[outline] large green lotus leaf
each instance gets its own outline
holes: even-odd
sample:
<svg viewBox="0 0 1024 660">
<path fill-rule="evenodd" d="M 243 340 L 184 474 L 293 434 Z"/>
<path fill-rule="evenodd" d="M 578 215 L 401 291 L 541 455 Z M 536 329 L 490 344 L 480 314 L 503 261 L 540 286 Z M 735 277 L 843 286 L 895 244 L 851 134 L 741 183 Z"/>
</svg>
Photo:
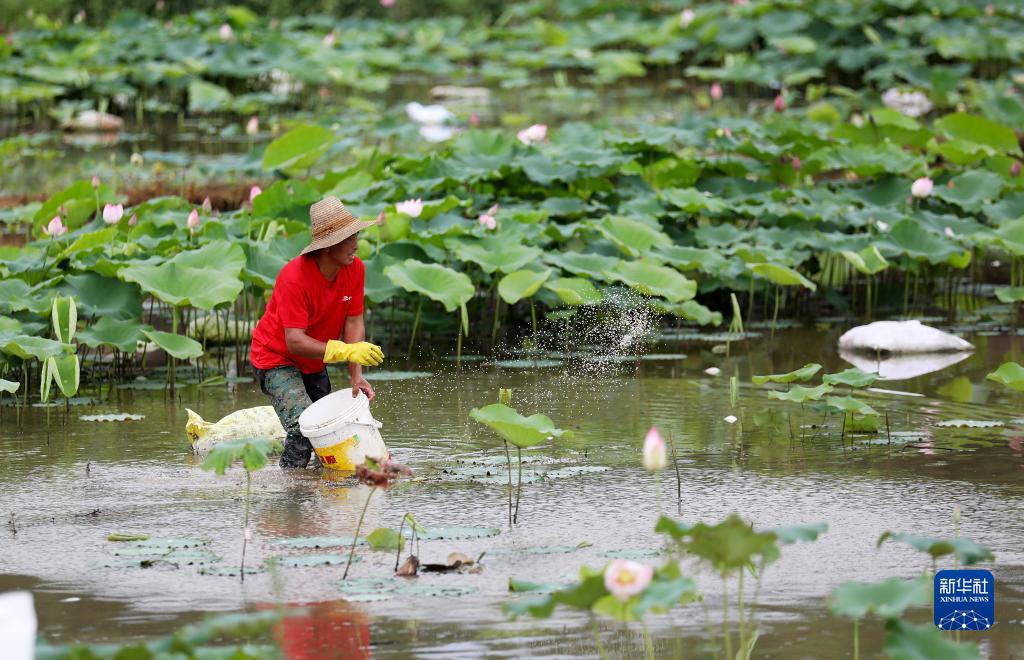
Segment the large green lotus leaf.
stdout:
<svg viewBox="0 0 1024 660">
<path fill-rule="evenodd" d="M 501 404 L 491 404 L 482 408 L 475 408 L 470 412 L 470 416 L 477 421 L 489 427 L 507 441 L 520 448 L 527 448 L 541 443 L 552 438 L 564 437 L 568 438 L 573 436 L 572 431 L 565 431 L 557 428 L 549 417 L 541 414 L 535 414 L 528 417 L 524 417 L 511 407 Z"/>
<path fill-rule="evenodd" d="M 849 251 L 841 251 L 840 254 L 859 272 L 863 274 L 872 275 L 884 270 L 889 266 L 889 262 L 882 256 L 875 245 L 871 245 L 857 252 Z"/>
<path fill-rule="evenodd" d="M 34 358 L 41 361 L 75 350 L 73 346 L 45 338 L 25 335 L 19 335 L 6 338 L 0 346 L 0 352 L 15 356 L 21 359 L 29 359 Z"/>
<path fill-rule="evenodd" d="M 377 254 L 376 256 L 364 260 L 365 271 L 364 294 L 367 299 L 375 304 L 382 303 L 390 299 L 401 290 L 384 273 L 387 266 L 398 261 L 384 254 Z"/>
<path fill-rule="evenodd" d="M 993 560 L 994 556 L 990 549 L 964 537 L 951 537 L 943 538 L 923 537 L 902 533 L 893 533 L 886 530 L 878 540 L 876 546 L 881 546 L 885 541 L 890 539 L 894 541 L 904 543 L 935 558 L 952 554 L 962 565 L 972 565 L 980 562 Z"/>
<path fill-rule="evenodd" d="M 19 279 L 9 278 L 0 280 L 0 308 L 9 311 L 19 311 L 27 309 L 27 302 L 32 299 L 31 288 L 25 281 Z"/>
<path fill-rule="evenodd" d="M 779 264 L 769 263 L 757 263 L 750 266 L 753 273 L 770 281 L 779 286 L 802 286 L 812 291 L 816 290 L 816 284 L 811 281 L 795 270 Z"/>
<path fill-rule="evenodd" d="M 988 374 L 986 378 L 1011 388 L 1018 391 L 1024 391 L 1024 367 L 1015 362 L 1006 362 L 1000 366 L 997 370 Z"/>
<path fill-rule="evenodd" d="M 387 266 L 384 270 L 385 275 L 396 285 L 407 291 L 424 295 L 443 304 L 447 311 L 453 312 L 473 297 L 475 291 L 472 281 L 464 274 L 438 264 L 428 264 L 412 259 L 407 259 L 401 262 Z"/>
<path fill-rule="evenodd" d="M 222 109 L 232 100 L 232 94 L 226 89 L 218 85 L 199 79 L 193 79 L 188 86 L 188 109 L 190 113 L 207 113 Z"/>
<path fill-rule="evenodd" d="M 582 275 L 599 280 L 607 280 L 606 273 L 614 269 L 620 260 L 616 258 L 598 254 L 573 252 L 559 253 L 547 253 L 544 258 L 550 264 L 558 267 L 567 272 L 577 275 Z"/>
<path fill-rule="evenodd" d="M 542 271 L 519 270 L 504 276 L 498 283 L 498 293 L 506 303 L 511 305 L 523 299 L 531 297 L 536 294 L 548 279 L 551 273 L 550 268 Z"/>
<path fill-rule="evenodd" d="M 907 608 L 925 605 L 931 602 L 932 592 L 932 580 L 924 576 L 913 579 L 890 578 L 880 582 L 870 583 L 847 582 L 836 588 L 829 596 L 828 605 L 831 613 L 853 619 L 861 619 L 870 613 L 885 618 L 894 618 L 901 617 Z"/>
<path fill-rule="evenodd" d="M 939 658 L 946 660 L 980 660 L 981 656 L 976 644 L 966 642 L 960 643 L 947 636 L 932 623 L 914 624 L 895 618 L 889 618 L 886 623 L 887 636 L 883 650 L 889 660 L 927 660 Z"/>
<path fill-rule="evenodd" d="M 311 165 L 322 156 L 337 138 L 333 132 L 320 126 L 304 124 L 292 129 L 269 144 L 265 150 L 262 165 L 264 170 L 281 169 L 301 169 Z"/>
<path fill-rule="evenodd" d="M 136 285 L 92 272 L 87 272 L 76 275 L 66 275 L 59 289 L 65 294 L 70 294 L 75 296 L 84 314 L 99 317 L 111 317 L 125 319 L 137 318 L 141 315 L 142 309 L 140 300 L 141 294 L 139 289 Z"/>
<path fill-rule="evenodd" d="M 968 211 L 975 212 L 980 211 L 983 206 L 998 199 L 1003 186 L 1003 180 L 999 175 L 981 170 L 973 170 L 950 180 L 954 187 L 944 186 L 938 186 L 934 189 L 933 196 L 946 201 Z"/>
<path fill-rule="evenodd" d="M 769 45 L 782 51 L 790 55 L 805 55 L 814 53 L 817 48 L 815 41 L 809 37 L 797 35 L 782 37 L 773 37 L 768 40 Z"/>
<path fill-rule="evenodd" d="M 644 223 L 619 216 L 610 216 L 603 219 L 596 227 L 603 235 L 625 253 L 634 257 L 646 253 L 656 246 L 667 247 L 672 245 L 671 239 L 661 230 Z"/>
<path fill-rule="evenodd" d="M 309 207 L 321 198 L 321 193 L 309 183 L 305 181 L 290 179 L 276 181 L 264 190 L 252 202 L 254 216 L 259 217 L 286 218 L 302 222 L 304 226 L 309 227 Z"/>
<path fill-rule="evenodd" d="M 654 303 L 657 308 L 665 313 L 672 314 L 688 320 L 693 321 L 701 325 L 706 325 L 711 324 L 717 326 L 722 323 L 723 317 L 721 313 L 710 309 L 694 300 L 689 300 L 680 304 L 655 301 Z"/>
<path fill-rule="evenodd" d="M 851 396 L 828 396 L 825 403 L 831 408 L 846 413 L 850 413 L 858 415 L 866 415 L 877 416 L 879 413 L 867 404 Z"/>
<path fill-rule="evenodd" d="M 783 383 L 789 383 L 797 380 L 804 381 L 808 380 L 816 374 L 823 367 L 819 364 L 815 363 L 808 363 L 801 368 L 796 370 L 781 374 L 765 375 L 756 375 L 752 377 L 752 381 L 758 385 L 762 385 L 768 382 Z"/>
<path fill-rule="evenodd" d="M 569 305 L 574 306 L 593 304 L 599 304 L 603 298 L 602 294 L 589 279 L 576 277 L 568 278 L 561 277 L 545 282 L 545 287 L 556 293 L 563 302 Z"/>
<path fill-rule="evenodd" d="M 516 161 L 530 180 L 546 187 L 557 180 L 568 182 L 575 180 L 579 176 L 577 168 L 568 163 L 555 161 L 545 154 L 541 153 L 533 153 L 521 157 Z"/>
<path fill-rule="evenodd" d="M 769 396 L 776 399 L 798 403 L 804 403 L 811 400 L 818 400 L 826 394 L 832 391 L 832 387 L 826 384 L 822 384 L 812 388 L 807 388 L 797 385 L 792 386 L 789 390 L 785 392 L 773 391 L 769 392 Z"/>
<path fill-rule="evenodd" d="M 490 236 L 483 239 L 457 238 L 446 239 L 445 245 L 460 260 L 477 264 L 486 273 L 500 272 L 509 273 L 520 269 L 537 259 L 542 253 L 541 249 L 510 240 L 506 237 Z"/>
<path fill-rule="evenodd" d="M 999 152 L 1020 154 L 1021 150 L 1013 129 L 1002 125 L 980 116 L 963 113 L 955 113 L 946 115 L 934 123 L 934 128 L 952 138 L 956 138 L 988 146 Z"/>
<path fill-rule="evenodd" d="M 246 264 L 246 256 L 244 250 L 237 243 L 221 240 L 216 240 L 208 243 L 197 249 L 179 253 L 172 258 L 171 262 L 179 265 L 195 268 L 222 271 L 236 276 Z"/>
<path fill-rule="evenodd" d="M 689 213 L 705 212 L 716 214 L 729 208 L 728 203 L 709 194 L 693 188 L 684 189 L 672 188 L 660 191 L 660 196 L 669 203 Z"/>
<path fill-rule="evenodd" d="M 203 355 L 203 349 L 200 343 L 188 337 L 166 332 L 154 330 L 147 326 L 141 330 L 147 338 L 174 358 L 181 359 L 197 358 Z"/>
<path fill-rule="evenodd" d="M 103 345 L 114 347 L 123 352 L 135 352 L 138 342 L 147 340 L 143 331 L 147 326 L 137 321 L 129 319 L 119 319 L 108 316 L 103 316 L 93 325 L 80 330 L 78 335 L 79 342 L 94 348 Z"/>
<path fill-rule="evenodd" d="M 72 353 L 48 358 L 47 374 L 56 382 L 63 395 L 67 398 L 73 397 L 78 393 L 80 378 L 80 363 L 77 354 Z"/>
<path fill-rule="evenodd" d="M 228 271 L 217 270 L 213 268 L 207 269 L 181 265 L 172 261 L 159 266 L 132 266 L 124 268 L 119 272 L 119 277 L 126 281 L 137 283 L 144 291 L 173 306 L 183 306 L 188 305 L 211 311 L 215 306 L 235 300 L 244 286 L 239 278 Z"/>
<path fill-rule="evenodd" d="M 1000 302 L 1008 304 L 1011 304 L 1024 301 L 1024 287 L 998 287 L 993 291 Z"/>
<path fill-rule="evenodd" d="M 806 159 L 806 166 L 811 169 L 830 170 L 850 170 L 863 177 L 878 175 L 884 173 L 900 174 L 906 176 L 926 173 L 925 161 L 921 157 L 906 151 L 891 142 L 878 145 L 848 145 L 830 146 L 815 152 Z"/>
<path fill-rule="evenodd" d="M 78 227 L 96 212 L 96 196 L 99 195 L 99 204 L 101 208 L 103 204 L 115 201 L 112 189 L 108 186 L 102 183 L 98 189 L 93 189 L 90 180 L 86 179 L 74 183 L 60 192 L 55 194 L 42 204 L 33 217 L 33 224 L 39 227 L 45 226 L 52 218 L 60 213 L 64 219 L 65 224 L 72 228 Z"/>
<path fill-rule="evenodd" d="M 875 382 L 880 376 L 876 373 L 872 373 L 864 372 L 859 369 L 854 367 L 837 373 L 827 374 L 823 376 L 823 382 L 830 385 L 846 385 L 855 388 L 860 388 L 869 386 Z"/>
<path fill-rule="evenodd" d="M 1003 224 L 996 230 L 997 243 L 1015 256 L 1024 256 L 1024 218 L 1020 218 Z M 0 282 L 1 288 L 4 282 Z"/>
<path fill-rule="evenodd" d="M 728 260 L 717 251 L 708 249 L 673 245 L 669 247 L 656 249 L 651 256 L 662 259 L 681 271 L 696 270 L 710 274 L 719 272 L 728 265 Z"/>
<path fill-rule="evenodd" d="M 241 274 L 243 280 L 250 282 L 263 289 L 268 290 L 273 288 L 277 276 L 288 260 L 268 249 L 266 245 L 258 243 L 247 243 L 242 246 L 246 259 L 245 267 Z"/>
<path fill-rule="evenodd" d="M 693 298 L 696 294 L 697 284 L 672 268 L 647 261 L 634 261 L 630 262 L 620 261 L 615 268 L 607 273 L 611 277 L 646 295 L 659 296 L 673 303 L 679 303 Z"/>
<path fill-rule="evenodd" d="M 73 242 L 62 250 L 55 260 L 60 261 L 77 254 L 104 250 L 114 241 L 118 234 L 118 229 L 115 225 L 95 231 L 84 233 L 76 238 Z"/>
<path fill-rule="evenodd" d="M 70 344 L 77 329 L 78 313 L 74 298 L 70 296 L 54 297 L 51 310 L 51 321 L 54 334 L 59 341 L 66 344 Z"/>
<path fill-rule="evenodd" d="M 921 222 L 915 219 L 905 219 L 898 222 L 891 228 L 886 238 L 879 242 L 899 254 L 904 254 L 918 260 L 927 260 L 932 264 L 944 263 L 957 251 L 956 246 L 944 236 L 926 229 Z"/>
<path fill-rule="evenodd" d="M 808 542 L 816 541 L 820 535 L 826 532 L 828 528 L 828 523 L 823 522 L 781 526 L 771 530 L 775 535 L 779 543 L 786 545 L 793 544 L 799 541 Z"/>
</svg>

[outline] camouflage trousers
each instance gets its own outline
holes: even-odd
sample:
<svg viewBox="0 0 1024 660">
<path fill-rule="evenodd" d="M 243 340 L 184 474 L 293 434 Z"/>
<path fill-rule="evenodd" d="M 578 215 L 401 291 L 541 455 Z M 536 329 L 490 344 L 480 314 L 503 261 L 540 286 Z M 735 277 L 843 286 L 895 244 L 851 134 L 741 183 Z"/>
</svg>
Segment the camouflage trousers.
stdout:
<svg viewBox="0 0 1024 660">
<path fill-rule="evenodd" d="M 299 429 L 299 415 L 315 401 L 331 393 L 331 385 L 326 368 L 322 372 L 311 374 L 302 374 L 296 367 L 284 366 L 266 370 L 254 369 L 262 391 L 268 395 L 286 433 L 285 447 L 280 459 L 280 468 L 305 468 L 311 458 L 312 446 L 308 439 L 303 436 Z"/>
</svg>

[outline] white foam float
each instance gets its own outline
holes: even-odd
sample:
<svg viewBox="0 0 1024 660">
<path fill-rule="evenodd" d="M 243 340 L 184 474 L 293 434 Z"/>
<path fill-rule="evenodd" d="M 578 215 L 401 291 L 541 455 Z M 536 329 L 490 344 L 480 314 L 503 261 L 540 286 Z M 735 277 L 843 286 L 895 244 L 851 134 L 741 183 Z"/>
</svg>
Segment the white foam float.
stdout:
<svg viewBox="0 0 1024 660">
<path fill-rule="evenodd" d="M 842 335 L 839 340 L 839 350 L 857 352 L 901 354 L 946 353 L 954 353 L 974 350 L 974 346 L 961 338 L 929 326 L 923 325 L 918 319 L 907 321 L 879 321 L 853 328 Z"/>
</svg>

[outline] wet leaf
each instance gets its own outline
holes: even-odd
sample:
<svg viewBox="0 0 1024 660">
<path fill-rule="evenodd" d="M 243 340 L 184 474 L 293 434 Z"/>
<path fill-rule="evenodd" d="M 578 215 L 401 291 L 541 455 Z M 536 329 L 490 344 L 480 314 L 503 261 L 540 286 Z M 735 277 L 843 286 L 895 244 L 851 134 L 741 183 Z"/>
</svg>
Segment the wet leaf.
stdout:
<svg viewBox="0 0 1024 660">
<path fill-rule="evenodd" d="M 900 618 L 908 607 L 928 605 L 932 598 L 932 580 L 925 576 L 910 580 L 890 578 L 880 582 L 870 583 L 847 582 L 836 588 L 830 595 L 828 601 L 830 611 L 834 614 L 854 619 L 861 619 L 870 613 L 885 618 Z"/>
<path fill-rule="evenodd" d="M 272 545 L 289 548 L 304 549 L 313 549 L 343 547 L 352 547 L 353 538 L 350 536 L 341 536 L 337 537 L 323 536 L 321 537 L 300 537 L 275 540 Z M 366 545 L 366 540 L 360 539 L 356 545 Z"/>
<path fill-rule="evenodd" d="M 808 363 L 799 369 L 782 374 L 778 374 L 758 376 L 752 376 L 752 381 L 758 385 L 762 385 L 768 382 L 785 383 L 789 383 L 797 380 L 806 381 L 813 377 L 821 369 L 821 365 L 816 363 Z"/>
<path fill-rule="evenodd" d="M 311 554 L 309 555 L 282 555 L 270 557 L 267 561 L 268 565 L 273 564 L 289 568 L 304 568 L 326 566 L 344 566 L 349 560 L 348 554 Z M 357 555 L 352 557 L 353 563 L 361 561 L 361 557 Z"/>
<path fill-rule="evenodd" d="M 183 538 L 150 538 L 132 543 L 131 547 L 135 548 L 152 550 L 158 552 L 168 552 L 172 550 L 200 548 L 209 544 L 209 541 L 199 539 Z"/>
<path fill-rule="evenodd" d="M 454 598 L 476 593 L 477 589 L 473 587 L 447 586 L 437 586 L 422 584 L 424 585 L 413 585 L 398 587 L 395 591 L 396 594 L 407 596 L 420 597 L 431 597 Z"/>
<path fill-rule="evenodd" d="M 867 404 L 860 401 L 851 396 L 845 396 L 841 397 L 833 396 L 828 396 L 825 403 L 832 409 L 857 415 L 868 415 L 875 416 L 880 414 Z"/>
<path fill-rule="evenodd" d="M 423 541 L 434 540 L 450 540 L 483 538 L 496 536 L 500 534 L 500 529 L 491 527 L 438 527 L 430 526 L 426 532 L 417 533 L 417 538 Z M 407 539 L 412 537 L 413 531 L 407 527 L 403 530 L 403 534 Z"/>
<path fill-rule="evenodd" d="M 498 292 L 502 299 L 509 305 L 513 305 L 523 299 L 530 298 L 536 294 L 549 278 L 552 272 L 549 268 L 542 271 L 524 270 L 518 270 L 504 276 L 498 283 Z"/>
<path fill-rule="evenodd" d="M 921 537 L 903 533 L 895 533 L 887 531 L 882 534 L 877 542 L 876 546 L 881 546 L 885 541 L 890 539 L 894 541 L 904 543 L 935 558 L 947 555 L 953 554 L 962 565 L 972 565 L 984 561 L 990 561 L 995 558 L 990 549 L 964 537 L 942 538 Z"/>
<path fill-rule="evenodd" d="M 543 479 L 548 480 L 573 477 L 583 475 L 609 471 L 611 468 L 603 466 L 570 466 L 549 471 L 543 474 Z"/>
<path fill-rule="evenodd" d="M 841 372 L 823 375 L 823 383 L 830 385 L 846 385 L 855 388 L 860 388 L 872 385 L 880 376 L 876 373 L 868 373 L 855 368 L 849 368 Z"/>
<path fill-rule="evenodd" d="M 769 392 L 769 396 L 776 399 L 798 403 L 802 403 L 813 400 L 819 400 L 823 396 L 831 391 L 832 387 L 826 383 L 812 388 L 807 388 L 797 385 L 792 386 L 787 392 L 783 392 L 773 391 Z"/>
<path fill-rule="evenodd" d="M 361 594 L 385 594 L 393 591 L 398 586 L 393 579 L 368 578 L 363 578 L 359 579 L 348 579 L 340 583 L 338 586 L 339 591 L 347 596 Z"/>
<path fill-rule="evenodd" d="M 85 421 L 113 422 L 134 421 L 144 420 L 145 416 L 125 413 L 109 413 L 107 414 L 85 415 L 78 416 L 80 420 Z"/>
<path fill-rule="evenodd" d="M 825 522 L 818 522 L 798 525 L 780 526 L 771 530 L 776 536 L 779 543 L 788 545 L 799 541 L 810 542 L 816 541 L 820 535 L 827 531 L 829 525 Z"/>
<path fill-rule="evenodd" d="M 487 551 L 487 557 L 498 556 L 535 555 L 561 554 L 565 554 L 577 551 L 579 548 L 572 546 L 534 546 L 536 547 L 516 548 L 493 548 Z"/>
<path fill-rule="evenodd" d="M 251 472 L 259 469 L 266 465 L 268 455 L 282 450 L 282 443 L 276 440 L 261 438 L 231 440 L 218 443 L 204 460 L 201 467 L 205 470 L 212 470 L 218 474 L 223 475 L 227 467 L 240 457 L 246 470 Z"/>
<path fill-rule="evenodd" d="M 672 303 L 680 303 L 691 299 L 696 295 L 697 283 L 687 278 L 675 269 L 652 262 L 639 260 L 630 262 L 622 261 L 612 270 L 608 271 L 609 276 L 646 295 L 662 297 Z"/>
<path fill-rule="evenodd" d="M 661 556 L 661 552 L 655 549 L 624 549 L 620 550 L 614 550 L 603 552 L 601 556 L 613 559 L 619 559 L 640 560 L 653 558 L 657 558 Z"/>
<path fill-rule="evenodd" d="M 508 592 L 518 593 L 550 594 L 565 588 L 567 585 L 563 583 L 538 583 L 524 580 L 520 580 L 510 577 L 508 584 Z"/>
<path fill-rule="evenodd" d="M 550 417 L 540 414 L 535 414 L 528 417 L 524 417 L 511 407 L 500 404 L 491 404 L 482 408 L 471 410 L 470 416 L 477 421 L 489 427 L 500 436 L 517 447 L 522 448 L 527 448 L 557 437 L 572 437 L 572 432 L 556 428 Z"/>
<path fill-rule="evenodd" d="M 768 280 L 780 286 L 801 286 L 812 291 L 816 290 L 816 285 L 798 272 L 788 267 L 779 264 L 767 263 L 758 263 L 750 266 L 751 271 L 755 274 Z"/>
<path fill-rule="evenodd" d="M 404 541 L 397 531 L 389 528 L 378 528 L 366 536 L 366 541 L 374 551 L 400 551 L 404 546 Z"/>
<path fill-rule="evenodd" d="M 202 568 L 198 571 L 201 575 L 237 578 L 241 575 L 241 569 L 236 566 L 211 566 Z M 245 575 L 255 575 L 263 572 L 264 568 L 247 566 L 244 569 Z"/>
<path fill-rule="evenodd" d="M 986 378 L 1004 385 L 1018 391 L 1024 391 L 1024 367 L 1015 362 L 1006 362 L 1000 366 L 997 370 L 988 374 Z"/>
<path fill-rule="evenodd" d="M 883 650 L 891 660 L 925 660 L 935 658 L 946 660 L 979 660 L 980 656 L 977 645 L 969 643 L 956 643 L 932 624 L 913 624 L 896 619 L 891 619 L 886 623 L 887 635 Z"/>
<path fill-rule="evenodd" d="M 108 541 L 115 542 L 147 541 L 150 537 L 146 534 L 115 533 L 111 533 L 107 538 Z"/>
<path fill-rule="evenodd" d="M 1004 426 L 1004 422 L 1000 421 L 991 421 L 955 419 L 937 422 L 935 425 L 938 427 L 955 427 L 978 428 L 991 428 Z"/>
<path fill-rule="evenodd" d="M 771 531 L 757 532 L 736 514 L 730 514 L 723 522 L 713 525 L 700 523 L 687 527 L 665 516 L 661 516 L 655 531 L 669 534 L 684 550 L 710 563 L 722 575 L 728 575 L 753 563 L 755 557 L 760 557 L 765 564 L 775 561 L 779 556 L 776 534 Z"/>
</svg>

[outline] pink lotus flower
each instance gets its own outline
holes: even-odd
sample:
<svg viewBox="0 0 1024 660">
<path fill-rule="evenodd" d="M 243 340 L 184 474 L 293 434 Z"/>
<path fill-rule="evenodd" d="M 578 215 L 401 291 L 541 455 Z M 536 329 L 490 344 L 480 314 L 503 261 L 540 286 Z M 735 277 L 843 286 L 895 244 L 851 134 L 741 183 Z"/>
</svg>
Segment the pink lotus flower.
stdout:
<svg viewBox="0 0 1024 660">
<path fill-rule="evenodd" d="M 621 602 L 626 602 L 632 597 L 642 593 L 650 583 L 654 572 L 652 567 L 633 561 L 618 559 L 609 564 L 604 573 L 604 585 L 611 595 Z"/>
<path fill-rule="evenodd" d="M 800 158 L 794 155 L 791 160 L 791 166 L 793 170 L 798 171 L 801 169 L 802 165 Z"/>
<path fill-rule="evenodd" d="M 203 212 L 207 214 L 212 211 L 212 203 L 209 196 L 206 196 L 203 201 L 201 207 Z"/>
<path fill-rule="evenodd" d="M 386 213 L 383 209 L 379 214 L 376 220 L 376 226 L 384 226 L 386 223 Z"/>
<path fill-rule="evenodd" d="M 256 135 L 259 131 L 259 119 L 255 116 L 251 116 L 247 122 L 245 128 L 246 134 L 251 136 Z"/>
<path fill-rule="evenodd" d="M 666 467 L 666 445 L 660 433 L 657 428 L 652 426 L 645 437 L 642 454 L 642 459 L 645 469 L 652 472 L 660 471 Z"/>
<path fill-rule="evenodd" d="M 117 224 L 123 216 L 124 208 L 123 210 L 123 205 L 119 204 L 116 205 L 106 204 L 102 211 L 102 216 L 105 223 L 111 225 Z"/>
<path fill-rule="evenodd" d="M 253 185 L 250 190 L 249 197 L 249 202 L 252 203 L 258 196 L 262 194 L 262 190 L 258 185 Z"/>
<path fill-rule="evenodd" d="M 394 6 L 396 0 L 380 0 L 380 2 L 381 6 L 386 7 L 390 7 Z"/>
<path fill-rule="evenodd" d="M 219 36 L 222 41 L 229 41 L 233 39 L 234 33 L 232 28 L 230 24 L 225 23 L 220 26 L 219 31 Z"/>
<path fill-rule="evenodd" d="M 1014 160 L 1009 169 L 1009 173 L 1011 177 L 1019 177 L 1022 170 L 1022 166 L 1020 161 Z"/>
<path fill-rule="evenodd" d="M 517 137 L 523 144 L 530 145 L 546 140 L 547 128 L 546 124 L 535 124 L 518 132 Z"/>
<path fill-rule="evenodd" d="M 138 221 L 137 216 L 138 215 L 134 214 L 129 218 L 128 225 L 132 227 L 136 226 Z"/>
<path fill-rule="evenodd" d="M 773 104 L 775 111 L 779 112 L 783 112 L 787 106 L 785 100 L 781 94 L 780 94 L 775 97 Z"/>
<path fill-rule="evenodd" d="M 63 223 L 59 215 L 53 218 L 43 230 L 45 234 L 53 238 L 59 237 L 67 233 L 68 229 Z"/>
<path fill-rule="evenodd" d="M 478 219 L 479 224 L 490 230 L 496 229 L 496 219 L 492 215 L 488 214 L 482 214 Z"/>
<path fill-rule="evenodd" d="M 323 45 L 329 48 L 333 48 L 336 42 L 336 36 L 334 31 L 332 31 L 326 35 L 323 40 Z"/>
<path fill-rule="evenodd" d="M 923 177 L 914 181 L 911 188 L 911 193 L 913 197 L 920 198 L 926 198 L 931 194 L 934 185 L 932 180 L 927 177 Z"/>
<path fill-rule="evenodd" d="M 98 189 L 100 185 L 100 180 L 98 176 L 94 175 L 91 180 L 91 184 L 94 189 Z"/>
<path fill-rule="evenodd" d="M 200 222 L 199 216 L 197 210 L 193 208 L 190 213 L 187 220 L 187 226 L 193 234 L 199 226 Z"/>
<path fill-rule="evenodd" d="M 695 12 L 691 8 L 687 8 L 681 11 L 679 20 L 681 28 L 686 28 L 692 23 L 695 18 Z"/>
<path fill-rule="evenodd" d="M 723 90 L 721 85 L 718 82 L 711 84 L 709 92 L 712 99 L 716 101 L 723 99 Z"/>
<path fill-rule="evenodd" d="M 474 127 L 479 126 L 480 122 L 479 116 L 477 112 L 472 112 L 469 118 L 469 124 Z"/>
<path fill-rule="evenodd" d="M 397 203 L 395 206 L 397 212 L 402 213 L 412 218 L 416 218 L 421 215 L 424 205 L 422 199 L 418 198 L 412 199 Z"/>
</svg>

